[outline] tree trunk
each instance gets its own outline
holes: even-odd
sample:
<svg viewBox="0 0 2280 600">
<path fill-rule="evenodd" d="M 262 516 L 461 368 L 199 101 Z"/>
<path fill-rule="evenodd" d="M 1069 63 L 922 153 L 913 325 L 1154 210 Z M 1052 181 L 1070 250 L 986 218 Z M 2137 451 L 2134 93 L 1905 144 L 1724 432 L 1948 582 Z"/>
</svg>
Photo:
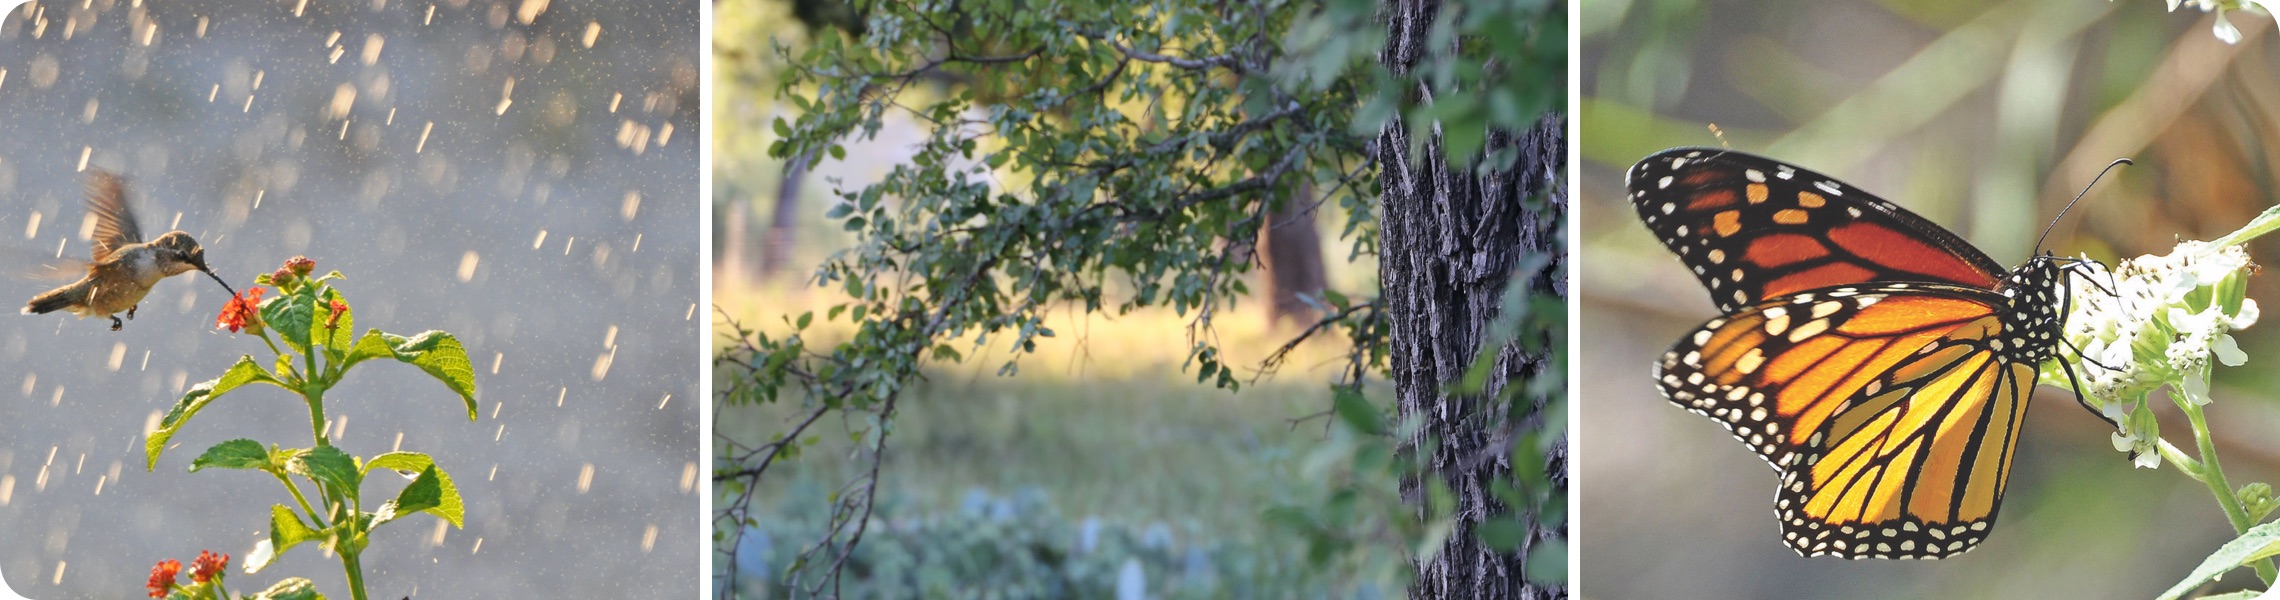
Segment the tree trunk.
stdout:
<svg viewBox="0 0 2280 600">
<path fill-rule="evenodd" d="M 769 227 L 764 237 L 755 281 L 768 281 L 778 274 L 794 249 L 796 225 L 801 187 L 810 167 L 808 155 L 796 156 L 786 164 L 778 189 Z"/>
<path fill-rule="evenodd" d="M 1475 531 L 1487 519 L 1509 516 L 1513 509 L 1491 495 L 1489 484 L 1520 469 L 1543 469 L 1563 496 L 1567 480 L 1565 442 L 1547 455 L 1546 464 L 1511 465 L 1513 439 L 1518 433 L 1565 423 L 1540 423 L 1539 411 L 1508 407 L 1498 396 L 1507 385 L 1518 385 L 1551 365 L 1546 353 L 1524 351 L 1518 342 L 1503 346 L 1480 396 L 1450 396 L 1443 390 L 1461 379 L 1489 334 L 1518 259 L 1535 254 L 1563 255 L 1559 234 L 1567 199 L 1552 177 L 1566 170 L 1563 119 L 1548 114 L 1527 132 L 1490 131 L 1483 156 L 1504 148 L 1517 148 L 1519 159 L 1507 170 L 1479 170 L 1445 161 L 1433 125 L 1390 121 L 1373 144 L 1381 180 L 1381 299 L 1390 328 L 1391 370 L 1399 418 L 1423 424 L 1413 438 L 1400 440 L 1404 455 L 1449 488 L 1455 501 L 1454 515 L 1434 515 L 1425 497 L 1426 478 L 1404 481 L 1401 492 L 1424 519 L 1450 518 L 1455 525 L 1437 553 L 1415 558 L 1416 576 L 1409 591 L 1412 598 L 1565 598 L 1564 586 L 1524 582 L 1521 569 L 1529 552 L 1546 539 L 1565 539 L 1564 530 L 1534 525 L 1517 552 L 1500 552 L 1484 546 Z M 1440 2 L 1433 0 L 1383 0 L 1390 31 L 1380 62 L 1399 74 L 1427 67 L 1453 49 L 1427 46 Z M 1567 296 L 1564 258 L 1558 258 L 1530 284 L 1532 289 Z M 1529 210 L 1523 200 L 1549 191 L 1544 213 Z M 1413 154 L 1413 134 L 1428 136 Z"/>
<path fill-rule="evenodd" d="M 1291 323 L 1303 327 L 1319 320 L 1320 314 L 1300 295 L 1319 297 L 1326 284 L 1320 237 L 1316 221 L 1317 210 L 1312 184 L 1303 184 L 1278 209 L 1269 214 L 1267 222 L 1263 224 L 1261 245 L 1265 248 L 1264 267 L 1271 323 Z"/>
</svg>

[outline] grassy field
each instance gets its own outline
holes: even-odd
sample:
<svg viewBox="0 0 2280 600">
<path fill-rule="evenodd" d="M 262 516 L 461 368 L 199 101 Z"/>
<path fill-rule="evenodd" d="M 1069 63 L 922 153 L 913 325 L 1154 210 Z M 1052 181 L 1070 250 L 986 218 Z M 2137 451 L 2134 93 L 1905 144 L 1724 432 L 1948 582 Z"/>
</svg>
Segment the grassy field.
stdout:
<svg viewBox="0 0 2280 600">
<path fill-rule="evenodd" d="M 1304 464 L 1325 437 L 1328 382 L 1341 350 L 1334 339 L 1307 344 L 1281 372 L 1232 393 L 1196 383 L 1192 369 L 1182 369 L 1190 343 L 1187 317 L 1152 310 L 1114 318 L 1060 315 L 1049 325 L 1061 334 L 1020 359 L 1019 375 L 999 378 L 997 370 L 1010 356 L 1003 347 L 973 348 L 970 341 L 951 343 L 967 355 L 964 363 L 937 363 L 900 403 L 881 488 L 881 509 L 911 523 L 1018 508 L 1079 530 L 1087 520 L 1110 530 L 1133 532 L 1175 565 L 1206 560 L 1220 576 L 1184 588 L 1186 597 L 1226 595 L 1258 581 L 1294 578 L 1331 582 L 1322 589 L 1349 596 L 1357 583 L 1311 573 L 1294 536 L 1260 519 L 1263 511 L 1276 505 L 1320 501 L 1326 484 L 1305 475 Z M 864 463 L 850 454 L 845 423 L 832 422 L 820 434 L 825 440 L 763 484 L 759 500 L 765 512 L 792 520 L 819 518 L 833 491 Z M 721 295 L 720 309 L 746 325 L 775 333 L 789 331 L 779 315 L 824 310 L 839 299 L 820 292 L 773 289 Z M 1268 327 L 1259 313 L 1239 309 L 1215 317 L 1215 338 L 1234 364 L 1255 365 L 1296 331 Z M 787 397 L 784 405 L 725 409 L 718 416 L 718 429 L 742 440 L 763 440 L 782 429 L 801 401 Z M 847 331 L 828 329 L 820 319 L 808 332 L 812 339 L 830 339 Z M 781 539 L 775 545 L 797 544 L 813 540 Z"/>
</svg>

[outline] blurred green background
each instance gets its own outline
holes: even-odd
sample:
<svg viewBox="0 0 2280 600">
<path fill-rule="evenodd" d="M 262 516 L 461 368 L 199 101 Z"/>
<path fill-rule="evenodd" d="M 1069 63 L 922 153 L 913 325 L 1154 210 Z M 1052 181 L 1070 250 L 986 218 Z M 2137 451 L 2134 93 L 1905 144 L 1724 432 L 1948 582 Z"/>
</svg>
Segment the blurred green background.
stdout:
<svg viewBox="0 0 2280 600">
<path fill-rule="evenodd" d="M 2171 469 L 2133 469 L 2108 440 L 2111 429 L 2061 391 L 2045 386 L 2032 405 L 1998 528 L 1973 552 L 1933 563 L 1800 558 L 1780 542 L 1772 502 L 1778 477 L 1720 428 L 1668 404 L 1648 379 L 1649 363 L 1683 333 L 1715 314 L 1702 289 L 1648 233 L 1624 199 L 1622 172 L 1652 152 L 1677 145 L 1727 144 L 1823 172 L 1883 196 L 1961 234 L 2004 265 L 2025 261 L 2046 223 L 2110 161 L 2125 156 L 2138 162 L 2103 181 L 2056 228 L 2046 248 L 2106 260 L 2168 251 L 2178 239 L 2208 239 L 2229 232 L 2272 202 L 2280 159 L 2280 88 L 2272 17 L 2251 11 L 2226 14 L 2243 39 L 2229 46 L 2213 33 L 2217 17 L 2151 0 L 1879 1 L 1775 1 L 1617 0 L 1582 2 L 1580 233 L 1584 369 L 1576 395 L 1581 412 L 1579 541 L 1583 595 L 1594 598 L 2145 598 L 2172 585 L 2233 533 L 2206 487 Z M 2269 325 L 2238 334 L 2251 359 L 2247 368 L 2219 369 L 2211 420 L 2231 483 L 2270 482 L 2280 470 L 2280 372 L 2271 368 L 2280 344 Z M 2182 417 L 2162 400 L 2170 441 L 2191 445 Z M 2280 279 L 2256 279 L 2250 298 L 2280 299 Z M 2256 579 L 2240 570 L 2213 589 L 2240 589 Z M 2277 250 L 2268 238 L 2251 249 L 2261 261 Z"/>
<path fill-rule="evenodd" d="M 1199 382 L 1187 360 L 1192 314 L 1150 309 L 1112 317 L 1057 316 L 1046 324 L 1061 335 L 1041 340 L 1013 378 L 995 374 L 1010 356 L 1003 342 L 974 350 L 970 340 L 949 342 L 967 357 L 962 363 L 935 363 L 901 400 L 882 474 L 876 526 L 864 536 L 843 590 L 851 597 L 1118 597 L 1120 581 L 1137 576 L 1148 598 L 1372 598 L 1401 596 L 1402 553 L 1392 547 L 1346 562 L 1315 565 L 1299 532 L 1268 523 L 1261 513 L 1278 505 L 1320 503 L 1335 483 L 1320 470 L 1346 464 L 1327 431 L 1328 383 L 1343 359 L 1341 342 L 1327 338 L 1303 346 L 1277 375 L 1252 381 L 1250 369 L 1299 331 L 1289 320 L 1276 324 L 1258 295 L 1214 316 L 1212 334 L 1246 385 L 1233 393 Z M 784 316 L 823 312 L 847 299 L 840 291 L 806 286 L 818 264 L 857 240 L 824 212 L 841 201 L 836 190 L 859 190 L 909 158 L 929 124 L 895 113 L 873 140 L 846 140 L 846 157 L 795 170 L 768 154 L 774 118 L 794 119 L 797 108 L 775 99 L 785 62 L 774 45 L 802 48 L 815 33 L 807 23 L 833 23 L 829 2 L 761 0 L 717 3 L 714 100 L 715 323 L 725 333 L 727 320 L 781 337 L 794 329 Z M 849 451 L 848 427 L 836 414 L 818 427 L 823 440 L 763 479 L 754 499 L 765 519 L 743 537 L 737 586 L 743 597 L 781 597 L 780 580 L 793 557 L 820 539 L 832 498 L 871 461 Z M 794 391 L 774 405 L 718 407 L 715 443 L 758 444 L 785 430 L 803 402 Z M 1318 222 L 1326 287 L 1356 294 L 1377 288 L 1374 264 L 1348 264 L 1340 211 L 1322 210 Z M 845 320 L 819 319 L 804 333 L 815 347 L 837 344 L 853 332 Z"/>
</svg>

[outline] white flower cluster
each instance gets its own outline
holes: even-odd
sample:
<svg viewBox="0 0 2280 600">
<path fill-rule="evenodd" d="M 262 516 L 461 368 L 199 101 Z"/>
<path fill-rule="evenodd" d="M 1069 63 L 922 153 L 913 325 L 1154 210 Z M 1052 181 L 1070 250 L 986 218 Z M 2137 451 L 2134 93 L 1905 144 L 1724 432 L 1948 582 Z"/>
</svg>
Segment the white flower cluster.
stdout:
<svg viewBox="0 0 2280 600">
<path fill-rule="evenodd" d="M 2124 261 L 2110 272 L 2091 260 L 2070 269 L 2072 309 L 2064 336 L 2081 354 L 2076 366 L 2077 389 L 2120 427 L 2113 440 L 2117 450 L 2131 453 L 2136 465 L 2158 467 L 2158 425 L 2144 402 L 2148 395 L 2165 386 L 2196 406 L 2209 402 L 2208 381 L 2211 359 L 2228 366 L 2241 366 L 2247 358 L 2229 332 L 2253 325 L 2260 313 L 2254 300 L 2245 298 L 2245 279 L 2255 268 L 2242 247 L 2211 248 L 2205 242 L 2187 241 L 2165 256 L 2148 255 Z M 2044 371 L 2062 380 L 2065 374 L 2053 362 Z M 2061 360 L 2074 359 L 2062 351 Z"/>
<path fill-rule="evenodd" d="M 2182 6 L 2201 10 L 2203 12 L 2213 12 L 2217 13 L 2213 30 L 2214 35 L 2228 44 L 2237 44 L 2242 36 L 2238 28 L 2230 23 L 2225 13 L 2254 6 L 2276 19 L 2280 18 L 2280 0 L 2167 0 L 2169 10 L 2173 12 Z"/>
</svg>

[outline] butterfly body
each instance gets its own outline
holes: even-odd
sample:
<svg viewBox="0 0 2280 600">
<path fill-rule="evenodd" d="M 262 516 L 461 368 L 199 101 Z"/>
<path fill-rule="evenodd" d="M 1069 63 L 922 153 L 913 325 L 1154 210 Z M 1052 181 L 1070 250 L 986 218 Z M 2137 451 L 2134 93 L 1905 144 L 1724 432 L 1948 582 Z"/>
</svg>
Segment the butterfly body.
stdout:
<svg viewBox="0 0 2280 600">
<path fill-rule="evenodd" d="M 1783 475 L 1775 503 L 1783 540 L 1800 554 L 1866 558 L 1939 558 L 1968 550 L 1984 538 L 1996 517 L 2028 399 L 2041 363 L 2056 356 L 2063 325 L 2061 265 L 2050 256 L 2036 257 L 2014 271 L 2003 269 L 1960 238 L 1895 205 L 1816 173 L 1777 161 L 1718 149 L 1684 148 L 1659 153 L 1635 165 L 1628 176 L 1632 202 L 1646 225 L 1694 272 L 1723 314 L 1683 337 L 1655 364 L 1654 376 L 1669 401 L 1720 423 Z"/>
</svg>

